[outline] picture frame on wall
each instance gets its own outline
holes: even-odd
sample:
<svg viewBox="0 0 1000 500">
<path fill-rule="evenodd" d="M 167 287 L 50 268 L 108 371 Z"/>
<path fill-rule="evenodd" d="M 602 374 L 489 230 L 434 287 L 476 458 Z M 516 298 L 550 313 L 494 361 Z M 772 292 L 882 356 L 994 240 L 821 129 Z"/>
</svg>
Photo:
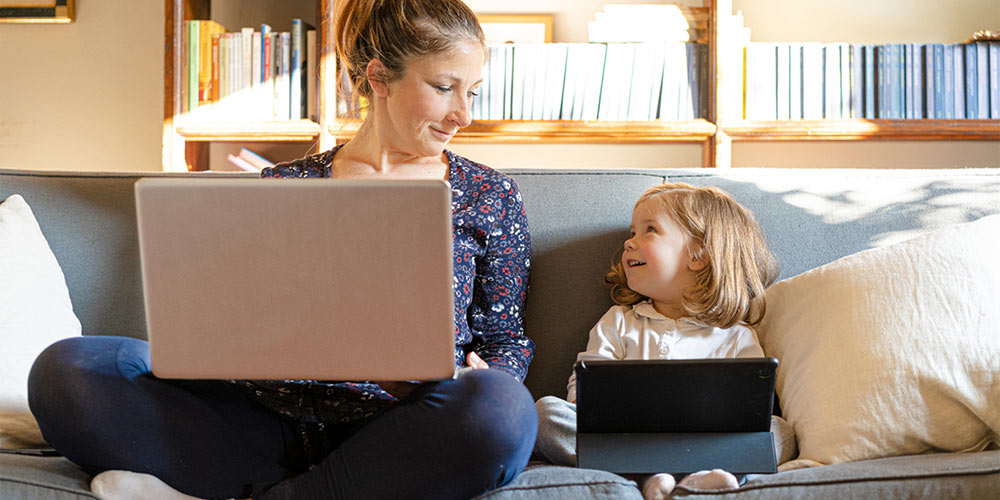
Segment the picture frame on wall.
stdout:
<svg viewBox="0 0 1000 500">
<path fill-rule="evenodd" d="M 507 43 L 552 43 L 553 16 L 546 14 L 481 14 L 477 16 L 483 29 L 487 45 L 497 45 Z"/>
<path fill-rule="evenodd" d="M 75 0 L 0 0 L 0 23 L 70 23 L 74 21 L 74 6 Z"/>
</svg>

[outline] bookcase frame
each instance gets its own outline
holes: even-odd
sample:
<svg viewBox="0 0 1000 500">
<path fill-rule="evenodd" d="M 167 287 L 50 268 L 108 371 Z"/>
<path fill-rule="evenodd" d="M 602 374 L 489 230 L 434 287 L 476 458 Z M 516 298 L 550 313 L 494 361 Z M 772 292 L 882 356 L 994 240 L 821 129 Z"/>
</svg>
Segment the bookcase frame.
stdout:
<svg viewBox="0 0 1000 500">
<path fill-rule="evenodd" d="M 743 121 L 741 96 L 732 96 L 733 79 L 743 79 L 743 59 L 737 47 L 739 34 L 731 31 L 724 19 L 732 13 L 732 0 L 704 0 L 710 12 L 708 27 L 708 117 L 689 121 L 612 122 L 604 121 L 475 121 L 452 139 L 457 143 L 530 144 L 618 144 L 693 143 L 703 145 L 702 167 L 731 168 L 733 143 L 757 141 L 1000 140 L 1000 120 L 827 120 Z M 180 98 L 181 28 L 185 20 L 210 18 L 212 0 L 165 0 L 165 95 L 163 141 L 163 169 L 167 171 L 205 170 L 208 164 L 208 145 L 213 142 L 315 142 L 321 151 L 350 139 L 358 129 L 358 120 L 336 117 L 336 53 L 332 37 L 336 0 L 316 0 L 317 41 L 316 82 L 316 109 L 312 111 L 319 121 L 184 123 L 178 119 Z"/>
</svg>

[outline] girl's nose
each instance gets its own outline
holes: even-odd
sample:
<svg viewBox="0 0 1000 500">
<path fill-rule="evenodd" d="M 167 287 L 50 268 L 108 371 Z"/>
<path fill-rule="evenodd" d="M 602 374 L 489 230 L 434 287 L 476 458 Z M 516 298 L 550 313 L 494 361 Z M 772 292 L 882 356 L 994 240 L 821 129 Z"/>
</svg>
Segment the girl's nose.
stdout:
<svg viewBox="0 0 1000 500">
<path fill-rule="evenodd" d="M 634 243 L 632 238 L 630 238 L 624 241 L 624 248 L 627 250 L 634 250 L 636 247 Z"/>
</svg>

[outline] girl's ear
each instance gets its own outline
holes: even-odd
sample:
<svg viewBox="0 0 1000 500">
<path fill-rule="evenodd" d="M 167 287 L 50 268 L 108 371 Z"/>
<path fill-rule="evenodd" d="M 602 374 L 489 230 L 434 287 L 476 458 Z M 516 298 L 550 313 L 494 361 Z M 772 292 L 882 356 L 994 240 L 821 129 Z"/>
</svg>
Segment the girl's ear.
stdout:
<svg viewBox="0 0 1000 500">
<path fill-rule="evenodd" d="M 386 81 L 387 69 L 381 61 L 377 59 L 373 59 L 366 65 L 366 77 L 372 89 L 374 95 L 380 97 L 389 97 L 389 87 Z"/>
<path fill-rule="evenodd" d="M 709 265 L 710 261 L 707 254 L 704 250 L 704 248 L 699 246 L 691 251 L 689 251 L 689 259 L 687 265 L 688 269 L 693 272 L 697 272 L 703 270 Z"/>
</svg>

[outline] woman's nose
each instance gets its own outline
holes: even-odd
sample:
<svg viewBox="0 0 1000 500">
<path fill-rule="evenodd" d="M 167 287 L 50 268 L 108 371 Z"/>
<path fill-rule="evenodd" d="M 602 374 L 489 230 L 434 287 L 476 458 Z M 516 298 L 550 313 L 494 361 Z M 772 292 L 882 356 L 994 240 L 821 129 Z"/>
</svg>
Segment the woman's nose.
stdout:
<svg viewBox="0 0 1000 500">
<path fill-rule="evenodd" d="M 471 98 L 459 96 L 456 100 L 455 106 L 451 113 L 450 118 L 459 128 L 463 128 L 467 126 L 471 123 L 471 114 L 470 110 L 471 106 Z"/>
</svg>

